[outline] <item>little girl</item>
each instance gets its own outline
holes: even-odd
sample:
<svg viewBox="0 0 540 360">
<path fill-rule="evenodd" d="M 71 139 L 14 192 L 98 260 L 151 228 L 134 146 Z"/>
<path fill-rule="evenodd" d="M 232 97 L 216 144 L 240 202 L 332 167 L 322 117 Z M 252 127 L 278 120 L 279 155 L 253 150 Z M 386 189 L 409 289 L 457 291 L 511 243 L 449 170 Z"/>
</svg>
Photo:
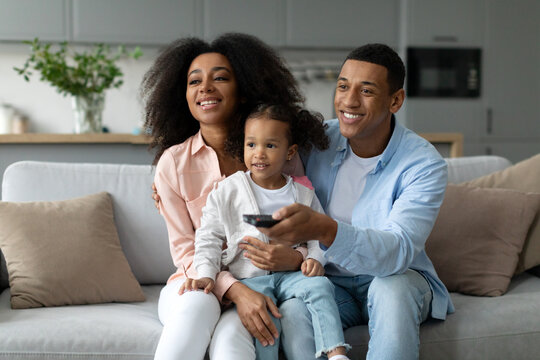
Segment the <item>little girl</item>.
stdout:
<svg viewBox="0 0 540 360">
<path fill-rule="evenodd" d="M 243 222 L 243 214 L 270 214 L 281 207 L 297 202 L 311 207 L 319 212 L 323 211 L 307 177 L 292 178 L 282 172 L 284 166 L 298 150 L 309 151 L 312 146 L 322 149 L 328 148 L 328 142 L 321 119 L 312 113 L 297 108 L 272 105 L 260 105 L 246 118 L 243 141 L 229 141 L 229 150 L 237 156 L 243 159 L 248 171 L 239 171 L 220 182 L 209 194 L 202 215 L 200 228 L 196 232 L 194 263 L 200 279 L 187 279 L 180 291 L 202 289 L 208 292 L 213 288 L 217 273 L 224 267 L 247 286 L 270 297 L 277 304 L 294 297 L 304 300 L 312 316 L 316 348 L 316 359 L 325 353 L 330 360 L 349 359 L 344 355 L 350 346 L 344 343 L 343 331 L 337 306 L 335 302 L 333 285 L 324 275 L 324 253 L 315 239 L 307 243 L 307 255 L 299 272 L 270 272 L 257 268 L 243 255 L 243 251 L 239 246 L 246 237 L 253 237 L 268 243 L 269 239 L 253 226 Z M 266 347 L 256 341 L 257 359 L 278 360 L 279 341 Z M 273 318 L 276 327 L 280 329 L 279 319 Z"/>
</svg>

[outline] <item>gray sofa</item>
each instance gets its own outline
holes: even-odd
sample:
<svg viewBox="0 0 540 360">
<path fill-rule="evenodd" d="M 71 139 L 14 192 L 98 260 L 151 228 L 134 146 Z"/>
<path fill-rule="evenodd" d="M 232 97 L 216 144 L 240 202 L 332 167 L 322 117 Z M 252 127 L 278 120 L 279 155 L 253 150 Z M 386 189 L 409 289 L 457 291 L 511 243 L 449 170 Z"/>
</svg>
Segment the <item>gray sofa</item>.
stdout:
<svg viewBox="0 0 540 360">
<path fill-rule="evenodd" d="M 151 166 L 132 165 L 20 162 L 11 165 L 5 172 L 2 187 L 2 201 L 62 200 L 103 191 L 109 192 L 113 199 L 115 220 L 122 247 L 132 269 L 146 296 L 146 301 L 141 303 L 116 303 L 17 310 L 10 309 L 10 292 L 4 258 L 0 267 L 0 359 L 152 359 L 162 328 L 157 315 L 157 306 L 160 289 L 174 269 L 170 258 L 165 225 L 150 199 L 150 186 L 153 176 Z M 514 278 L 507 293 L 496 298 L 468 296 L 456 293 L 451 294 L 457 311 L 444 322 L 431 320 L 421 327 L 421 359 L 538 359 L 540 352 L 540 278 L 524 273 Z M 492 156 L 447 159 L 449 166 L 449 181 L 454 182 L 464 181 L 510 166 L 509 160 Z M 365 357 L 369 335 L 365 325 L 346 330 L 347 341 L 353 346 L 352 359 L 361 359 Z"/>
</svg>

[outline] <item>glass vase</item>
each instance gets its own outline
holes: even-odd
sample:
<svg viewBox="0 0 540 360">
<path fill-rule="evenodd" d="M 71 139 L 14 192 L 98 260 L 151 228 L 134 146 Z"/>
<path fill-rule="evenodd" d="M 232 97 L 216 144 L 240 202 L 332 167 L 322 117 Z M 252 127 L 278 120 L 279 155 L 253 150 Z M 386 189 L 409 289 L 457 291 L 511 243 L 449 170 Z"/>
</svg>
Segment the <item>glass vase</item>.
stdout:
<svg viewBox="0 0 540 360">
<path fill-rule="evenodd" d="M 105 97 L 104 93 L 92 93 L 90 94 L 74 96 L 72 98 L 72 104 L 75 121 L 74 132 L 78 134 L 87 133 L 101 133 L 103 128 L 102 123 L 102 115 L 104 107 Z"/>
</svg>

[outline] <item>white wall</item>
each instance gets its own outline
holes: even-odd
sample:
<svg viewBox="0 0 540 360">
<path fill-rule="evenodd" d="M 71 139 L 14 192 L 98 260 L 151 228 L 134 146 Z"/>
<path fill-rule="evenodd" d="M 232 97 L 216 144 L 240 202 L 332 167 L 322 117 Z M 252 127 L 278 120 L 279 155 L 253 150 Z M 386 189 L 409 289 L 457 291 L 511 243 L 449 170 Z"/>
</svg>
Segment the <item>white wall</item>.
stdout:
<svg viewBox="0 0 540 360">
<path fill-rule="evenodd" d="M 9 103 L 28 117 L 30 122 L 29 132 L 52 133 L 73 133 L 73 117 L 70 97 L 66 97 L 56 92 L 55 88 L 39 80 L 39 74 L 35 73 L 28 83 L 13 70 L 13 66 L 22 67 L 29 53 L 29 46 L 17 44 L 0 44 L 0 102 Z M 118 62 L 124 74 L 124 83 L 120 89 L 110 89 L 106 91 L 106 100 L 102 123 L 112 132 L 117 133 L 130 133 L 143 122 L 142 104 L 138 92 L 144 74 L 150 67 L 158 52 L 158 48 L 143 48 L 144 55 L 137 60 L 129 59 Z M 321 112 L 325 118 L 333 118 L 333 97 L 335 85 L 335 81 L 331 79 L 312 79 L 308 81 L 300 81 L 300 86 L 306 98 L 306 107 Z M 334 52 L 310 51 L 290 51 L 282 54 L 292 68 L 319 68 L 338 69 L 346 54 L 342 51 Z"/>
<path fill-rule="evenodd" d="M 11 44 L 0 44 L 0 102 L 8 103 L 29 117 L 30 125 L 29 132 L 54 133 L 73 133 L 73 118 L 70 97 L 66 97 L 56 92 L 55 88 L 39 80 L 39 74 L 35 72 L 28 83 L 13 70 L 13 66 L 22 67 L 29 53 L 27 45 Z M 103 116 L 103 124 L 109 128 L 111 132 L 120 133 L 130 133 L 142 122 L 142 107 L 138 92 L 143 75 L 151 65 L 156 53 L 156 49 L 143 49 L 145 55 L 137 60 L 130 59 L 122 60 L 118 63 L 124 73 L 124 83 L 120 89 L 113 89 L 107 90 L 105 108 Z"/>
</svg>

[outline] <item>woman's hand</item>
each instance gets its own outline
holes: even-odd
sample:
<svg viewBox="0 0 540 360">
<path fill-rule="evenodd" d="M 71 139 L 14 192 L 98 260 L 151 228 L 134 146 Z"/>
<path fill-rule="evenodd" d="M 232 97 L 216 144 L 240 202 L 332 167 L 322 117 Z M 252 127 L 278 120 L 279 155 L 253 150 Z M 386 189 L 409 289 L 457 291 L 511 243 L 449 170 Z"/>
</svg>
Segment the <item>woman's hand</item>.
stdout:
<svg viewBox="0 0 540 360">
<path fill-rule="evenodd" d="M 278 318 L 282 317 L 272 299 L 267 296 L 250 289 L 250 288 L 240 282 L 235 282 L 229 289 L 224 296 L 236 305 L 238 314 L 243 324 L 253 337 L 258 339 L 263 346 L 274 345 L 274 339 L 278 338 L 279 334 L 269 314 L 270 311 L 274 317 Z"/>
<path fill-rule="evenodd" d="M 267 244 L 256 238 L 247 236 L 243 239 L 246 243 L 239 244 L 239 247 L 245 251 L 244 256 L 251 260 L 252 264 L 261 269 L 271 271 L 294 271 L 298 270 L 303 260 L 302 254 L 287 245 L 279 244 Z"/>
<path fill-rule="evenodd" d="M 155 208 L 159 210 L 160 208 L 160 197 L 158 193 L 157 194 L 157 189 L 154 182 L 152 184 L 152 198 L 154 201 Z"/>
<path fill-rule="evenodd" d="M 309 277 L 318 276 L 323 276 L 325 272 L 324 268 L 320 262 L 314 259 L 310 258 L 304 261 L 301 266 L 301 270 L 304 275 Z"/>
</svg>

